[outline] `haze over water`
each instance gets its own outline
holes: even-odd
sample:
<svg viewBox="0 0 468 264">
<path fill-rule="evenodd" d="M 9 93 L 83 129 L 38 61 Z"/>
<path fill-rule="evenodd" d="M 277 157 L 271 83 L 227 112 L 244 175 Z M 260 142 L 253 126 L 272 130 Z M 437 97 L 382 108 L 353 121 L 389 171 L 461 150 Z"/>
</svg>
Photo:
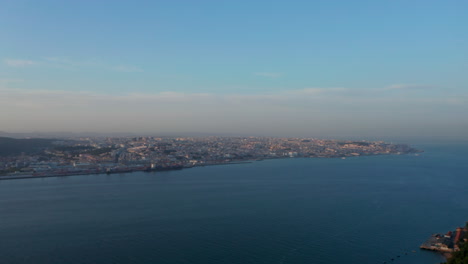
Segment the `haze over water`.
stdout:
<svg viewBox="0 0 468 264">
<path fill-rule="evenodd" d="M 443 259 L 439 254 L 418 250 L 419 245 L 433 233 L 450 231 L 468 221 L 468 179 L 466 175 L 468 164 L 467 145 L 432 145 L 416 146 L 427 151 L 421 155 L 377 156 L 342 159 L 294 159 L 268 160 L 246 164 L 202 167 L 177 171 L 150 173 L 134 173 L 115 175 L 96 175 L 0 181 L 0 245 L 1 263 L 71 263 L 201 263 L 382 263 L 396 257 L 396 264 L 440 263 Z"/>
</svg>

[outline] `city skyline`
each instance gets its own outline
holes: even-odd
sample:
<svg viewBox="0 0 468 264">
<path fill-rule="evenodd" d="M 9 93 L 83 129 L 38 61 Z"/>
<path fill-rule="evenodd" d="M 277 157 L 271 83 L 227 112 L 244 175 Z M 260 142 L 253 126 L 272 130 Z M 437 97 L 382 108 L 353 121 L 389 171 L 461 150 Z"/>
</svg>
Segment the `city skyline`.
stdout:
<svg viewBox="0 0 468 264">
<path fill-rule="evenodd" d="M 468 4 L 460 1 L 400 1 L 368 3 L 364 1 L 312 2 L 251 1 L 222 3 L 218 1 L 139 3 L 81 1 L 64 4 L 58 1 L 4 1 L 0 16 L 5 40 L 0 45 L 0 132 L 50 132 L 54 131 L 151 134 L 158 133 L 200 133 L 280 136 L 349 137 L 446 137 L 468 140 L 468 101 L 467 78 L 468 34 L 464 28 L 468 21 L 464 13 Z"/>
</svg>

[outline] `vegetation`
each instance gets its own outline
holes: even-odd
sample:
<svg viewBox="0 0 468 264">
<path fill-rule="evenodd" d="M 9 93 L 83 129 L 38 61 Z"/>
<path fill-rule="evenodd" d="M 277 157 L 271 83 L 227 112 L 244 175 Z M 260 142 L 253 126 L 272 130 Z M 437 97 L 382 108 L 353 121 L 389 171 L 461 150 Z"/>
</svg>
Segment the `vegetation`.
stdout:
<svg viewBox="0 0 468 264">
<path fill-rule="evenodd" d="M 116 148 L 110 147 L 106 147 L 104 148 L 95 148 L 89 151 L 85 152 L 85 153 L 96 156 L 113 151 Z"/>
<path fill-rule="evenodd" d="M 94 147 L 90 146 L 56 146 L 54 149 L 58 151 L 70 152 L 74 153 L 75 152 L 81 152 L 85 150 L 94 149 Z"/>
<path fill-rule="evenodd" d="M 66 152 L 74 155 L 81 154 L 88 154 L 96 156 L 98 156 L 112 151 L 116 149 L 113 147 L 97 148 L 92 146 L 56 146 L 53 150 Z"/>
<path fill-rule="evenodd" d="M 452 257 L 448 260 L 447 264 L 468 264 L 468 243 L 464 243 L 463 247 L 461 247 L 461 250 L 457 252 L 454 252 Z"/>
<path fill-rule="evenodd" d="M 6 175 L 6 174 L 15 172 L 17 169 L 18 168 L 13 167 L 12 168 L 2 169 L 0 171 L 0 175 Z"/>
<path fill-rule="evenodd" d="M 352 144 L 360 146 L 369 146 L 370 144 L 369 142 L 357 141 L 354 141 L 350 142 L 338 142 L 339 145 L 343 145 Z"/>
<path fill-rule="evenodd" d="M 56 140 L 48 139 L 40 139 L 36 138 L 30 139 L 17 139 L 5 137 L 0 137 L 0 156 L 9 156 L 18 155 L 22 153 L 30 154 L 39 152 L 46 148 L 53 146 L 52 143 Z"/>
<path fill-rule="evenodd" d="M 171 154 L 177 152 L 176 150 L 164 150 L 163 153 L 166 154 Z"/>
<path fill-rule="evenodd" d="M 466 242 L 462 240 L 459 244 L 460 248 L 460 251 L 456 252 L 454 252 L 452 257 L 445 263 L 448 264 L 468 264 L 468 242 Z M 465 239 L 468 239 L 468 232 L 466 233 L 465 234 Z M 468 227 L 468 222 L 466 225 L 467 229 Z"/>
</svg>

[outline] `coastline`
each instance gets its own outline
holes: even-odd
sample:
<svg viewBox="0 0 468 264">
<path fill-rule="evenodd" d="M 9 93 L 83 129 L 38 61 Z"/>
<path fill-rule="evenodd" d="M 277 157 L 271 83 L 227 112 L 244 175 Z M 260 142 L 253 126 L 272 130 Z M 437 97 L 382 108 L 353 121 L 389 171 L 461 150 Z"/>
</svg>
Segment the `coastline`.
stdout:
<svg viewBox="0 0 468 264">
<path fill-rule="evenodd" d="M 16 176 L 12 175 L 0 176 L 0 180 L 15 180 L 26 179 L 43 178 L 60 177 L 75 176 L 96 175 L 100 175 L 107 174 L 105 175 L 118 174 L 126 173 L 143 172 L 148 172 L 146 173 L 152 172 L 169 171 L 187 169 L 198 167 L 213 166 L 224 165 L 245 164 L 252 163 L 257 160 L 253 160 L 251 161 L 239 161 L 223 163 L 217 163 L 198 165 L 183 167 L 178 167 L 162 169 L 140 169 L 120 171 L 106 172 L 79 172 L 75 173 L 71 172 L 67 173 L 63 173 L 39 175 L 20 175 Z"/>
<path fill-rule="evenodd" d="M 131 169 L 119 171 L 110 171 L 112 172 L 101 171 L 83 172 L 83 171 L 74 173 L 74 172 L 61 173 L 38 175 L 10 175 L 0 176 L 0 181 L 5 180 L 18 180 L 23 179 L 46 178 L 56 177 L 79 176 L 89 175 L 116 174 L 126 173 L 141 172 L 151 172 L 166 171 L 187 169 L 197 167 L 216 166 L 223 165 L 246 164 L 265 160 L 280 159 L 290 159 L 291 157 L 267 157 L 265 158 L 226 162 L 212 163 L 199 164 L 190 166 L 182 166 L 154 169 L 150 169 L 146 167 L 142 169 Z M 411 152 L 409 153 L 390 153 L 382 154 L 384 153 L 369 155 L 363 155 L 351 157 L 346 156 L 346 157 L 337 156 L 329 157 L 292 157 L 294 158 L 313 158 L 311 159 L 324 158 L 328 159 L 337 158 L 335 159 L 351 158 L 366 157 L 373 156 L 402 155 L 415 154 Z"/>
<path fill-rule="evenodd" d="M 460 256 L 460 251 L 466 250 L 465 243 L 468 242 L 468 221 L 464 227 L 458 227 L 453 231 L 449 231 L 445 234 L 434 234 L 425 242 L 420 246 L 420 249 L 434 251 L 440 253 L 444 257 L 446 261 L 450 261 L 454 256 Z"/>
<path fill-rule="evenodd" d="M 391 183 L 390 187 L 401 187 L 401 177 L 394 177 L 394 171 L 413 178 L 414 189 L 419 189 L 417 197 L 425 201 L 425 189 L 416 186 L 425 186 L 424 179 L 440 179 L 440 183 L 446 180 L 453 182 L 457 177 L 439 178 L 445 174 L 445 162 L 457 162 L 464 159 L 459 155 L 453 158 L 450 151 L 443 149 L 438 151 L 446 156 L 441 159 L 437 152 L 427 147 L 427 153 L 418 157 L 413 154 L 407 155 L 387 155 L 376 157 L 349 158 L 345 160 L 324 158 L 320 159 L 300 158 L 296 159 L 266 160 L 260 163 L 254 163 L 237 166 L 223 166 L 199 168 L 177 172 L 142 174 L 144 173 L 112 175 L 90 175 L 82 177 L 0 182 L 4 186 L 3 191 L 13 199 L 23 199 L 20 195 L 14 196 L 10 193 L 10 189 L 17 189 L 20 194 L 28 187 L 46 195 L 57 192 L 63 192 L 66 198 L 69 192 L 82 196 L 85 201 L 92 199 L 83 197 L 88 192 L 96 192 L 97 196 L 92 198 L 98 203 L 110 201 L 99 193 L 106 189 L 114 194 L 108 198 L 121 197 L 123 201 L 129 197 L 137 197 L 146 198 L 148 206 L 153 204 L 151 198 L 163 205 L 167 203 L 159 196 L 169 197 L 184 205 L 185 196 L 181 195 L 187 187 L 193 188 L 193 193 L 204 199 L 212 197 L 205 190 L 211 191 L 216 195 L 220 195 L 231 205 L 237 205 L 237 202 L 232 202 L 232 196 L 224 193 L 223 188 L 231 189 L 233 185 L 247 188 L 238 189 L 241 192 L 248 192 L 253 196 L 241 195 L 235 197 L 247 197 L 258 203 L 252 203 L 262 208 L 263 203 L 257 202 L 267 193 L 273 195 L 280 193 L 275 199 L 282 201 L 283 194 L 290 198 L 291 203 L 279 203 L 278 206 L 284 206 L 285 210 L 290 210 L 287 206 L 292 204 L 300 217 L 302 201 L 297 205 L 296 191 L 291 193 L 290 189 L 299 190 L 307 197 L 317 197 L 316 193 L 309 193 L 310 188 L 323 192 L 324 197 L 328 195 L 324 188 L 320 188 L 321 184 L 315 184 L 318 178 L 333 189 L 338 183 L 340 188 L 347 189 L 347 184 L 351 183 L 353 187 L 360 187 L 364 181 L 375 183 L 382 188 L 382 183 Z M 391 228 L 397 232 L 402 232 L 395 236 L 393 232 L 387 232 L 388 236 L 383 237 L 385 248 L 381 247 L 368 251 L 362 243 L 353 245 L 352 252 L 356 259 L 362 262 L 389 263 L 415 263 L 442 263 L 446 261 L 443 255 L 435 252 L 418 250 L 419 244 L 435 231 L 445 231 L 444 226 L 452 226 L 452 222 L 459 212 L 455 212 L 448 217 L 440 218 L 433 217 L 430 223 L 425 223 L 430 227 L 423 228 L 417 223 L 427 215 L 427 211 L 416 207 L 421 213 L 416 214 L 408 213 L 413 217 L 411 223 L 398 222 L 398 228 Z M 384 221 L 388 224 L 392 224 L 395 218 L 388 218 L 389 213 L 382 210 L 375 210 L 379 204 L 372 204 L 372 206 L 364 206 L 358 203 L 363 201 L 359 193 L 356 200 L 356 205 L 370 213 L 380 213 L 381 217 L 372 222 L 374 230 L 379 230 L 380 220 Z M 377 197 L 388 205 L 392 202 L 407 200 L 398 198 L 400 192 L 387 192 Z M 367 227 L 360 222 L 364 217 L 358 216 L 353 218 L 362 226 L 357 226 L 354 233 L 364 238 L 358 242 L 368 243 L 369 238 L 362 234 Z M 429 164 L 438 164 L 443 165 L 436 168 L 437 173 L 426 178 L 424 169 Z M 400 209 L 395 206 L 389 206 L 398 217 L 398 213 L 411 212 L 409 206 L 404 206 Z M 303 223 L 303 227 L 306 232 L 312 221 L 290 219 Z M 60 201 L 77 204 L 82 201 L 69 200 L 53 196 Z M 325 203 L 307 198 L 308 203 L 321 206 Z M 395 165 L 396 171 L 391 170 L 388 174 L 381 174 L 376 172 L 385 173 L 386 167 Z M 367 193 L 365 197 L 376 198 L 375 188 Z M 136 188 L 143 188 L 149 195 L 140 195 Z M 323 261 L 330 262 L 329 253 L 325 253 Z M 199 204 L 189 203 L 195 208 L 207 208 Z M 349 168 L 356 168 L 352 175 L 346 174 Z M 409 198 L 414 197 L 402 190 L 401 194 Z M 218 208 L 218 199 L 211 199 L 212 203 Z M 338 218 L 325 216 L 328 219 L 338 219 L 336 225 L 341 222 Z M 435 210 L 439 207 L 439 202 L 433 202 Z M 54 188 L 45 193 L 43 188 L 50 188 L 52 185 Z M 328 226 L 331 230 L 336 227 L 334 222 Z M 455 208 L 450 208 L 451 212 L 457 208 L 458 204 L 451 204 Z M 54 206 L 44 206 L 51 210 L 56 210 Z M 272 181 L 277 188 L 269 187 Z M 339 193 L 333 192 L 339 198 L 343 198 Z M 256 217 L 249 211 L 244 211 L 251 216 Z M 379 169 L 364 169 L 369 166 Z M 408 235 L 408 230 L 417 231 Z M 146 209 L 137 206 L 135 210 Z M 276 226 L 271 224 L 273 233 Z M 392 193 L 392 197 L 385 196 L 388 193 Z M 26 196 L 31 199 L 36 199 L 31 195 Z M 336 242 L 336 238 L 331 238 L 331 242 Z M 416 170 L 408 170 L 408 168 L 419 168 Z M 254 186 L 263 187 L 266 189 L 259 189 Z M 455 189 L 459 193 L 461 186 Z M 329 213 L 331 209 L 323 207 Z M 310 262 L 307 256 L 304 262 Z M 411 205 L 421 204 L 417 201 Z M 452 186 L 448 183 L 441 186 Z M 350 208 L 349 212 L 357 212 Z M 236 206 L 239 211 L 244 209 Z M 444 214 L 447 210 L 438 212 Z M 250 239 L 247 233 L 245 239 Z M 348 240 L 343 242 L 348 246 Z M 346 263 L 346 260 L 336 262 Z M 392 244 L 395 240 L 400 243 Z M 297 184 L 306 182 L 311 184 Z M 213 233 L 213 237 L 220 234 Z M 399 240 L 406 235 L 403 241 Z M 330 177 L 332 173 L 337 176 Z M 332 202 L 333 206 L 339 204 Z M 217 184 L 215 189 L 212 184 Z M 265 219 L 271 216 L 267 214 Z M 398 254 L 402 258 L 396 258 Z M 215 216 L 214 220 L 220 219 Z M 395 258 L 394 262 L 389 260 Z M 118 200 L 112 203 L 117 204 Z M 436 163 L 440 160 L 444 162 Z M 311 218 L 316 217 L 311 214 Z M 200 225 L 205 225 L 200 221 Z M 252 226 L 258 228 L 256 224 Z M 265 176 L 262 171 L 266 172 Z"/>
</svg>

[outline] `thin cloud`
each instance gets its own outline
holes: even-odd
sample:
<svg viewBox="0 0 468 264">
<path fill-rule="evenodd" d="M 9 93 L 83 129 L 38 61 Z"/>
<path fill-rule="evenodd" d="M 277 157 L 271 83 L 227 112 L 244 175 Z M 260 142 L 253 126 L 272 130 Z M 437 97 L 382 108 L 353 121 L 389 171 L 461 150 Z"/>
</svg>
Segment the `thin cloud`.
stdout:
<svg viewBox="0 0 468 264">
<path fill-rule="evenodd" d="M 0 90 L 3 89 L 10 89 L 7 87 L 12 86 L 9 84 L 20 83 L 18 82 L 22 82 L 25 80 L 19 79 L 0 78 Z"/>
<path fill-rule="evenodd" d="M 30 66 L 36 64 L 36 62 L 31 60 L 12 59 L 5 59 L 4 61 L 6 65 L 13 67 L 23 67 Z"/>
<path fill-rule="evenodd" d="M 74 60 L 67 57 L 47 57 L 43 60 L 50 66 L 54 66 L 70 68 L 100 68 L 108 66 L 102 61 L 94 58 L 88 59 L 78 60 Z"/>
<path fill-rule="evenodd" d="M 127 65 L 118 65 L 113 68 L 113 70 L 120 72 L 143 72 L 143 70 L 135 66 Z"/>
<path fill-rule="evenodd" d="M 383 90 L 422 90 L 429 89 L 433 88 L 433 86 L 420 84 L 392 84 L 394 85 L 390 85 L 384 88 Z"/>
<path fill-rule="evenodd" d="M 45 57 L 43 60 L 43 64 L 54 68 L 58 68 L 70 70 L 75 70 L 86 69 L 90 68 L 95 69 L 111 71 L 124 72 L 128 73 L 135 72 L 143 72 L 143 70 L 137 66 L 124 64 L 114 65 L 105 62 L 101 60 L 95 58 L 80 60 L 76 60 L 65 57 Z"/>
<path fill-rule="evenodd" d="M 70 60 L 70 59 L 62 57 L 47 57 L 43 59 L 45 61 L 47 66 L 49 66 L 63 68 L 77 67 L 82 66 L 82 63 Z"/>
<path fill-rule="evenodd" d="M 263 77 L 272 78 L 278 78 L 283 76 L 283 74 L 282 73 L 268 72 L 258 72 L 254 73 L 254 75 Z"/>
<path fill-rule="evenodd" d="M 4 79 L 0 78 L 0 84 L 15 83 L 25 81 L 22 79 Z"/>
<path fill-rule="evenodd" d="M 92 103 L 106 102 L 109 103 L 129 103 L 137 105 L 143 103 L 149 103 L 174 104 L 191 102 L 197 105 L 202 104 L 222 106 L 226 102 L 234 103 L 242 105 L 246 103 L 261 104 L 265 105 L 279 103 L 286 104 L 292 108 L 296 108 L 298 102 L 320 102 L 321 105 L 326 105 L 331 102 L 340 102 L 379 103 L 406 102 L 459 104 L 466 102 L 466 98 L 457 97 L 437 98 L 430 97 L 426 98 L 404 98 L 397 96 L 363 97 L 359 95 L 348 92 L 351 89 L 343 88 L 309 88 L 276 92 L 275 93 L 247 94 L 188 93 L 167 91 L 155 93 L 141 93 L 111 94 L 97 93 L 89 91 L 75 91 L 57 90 L 0 88 L 0 104 L 14 104 L 16 99 L 25 100 L 34 104 L 34 102 L 40 103 L 52 99 L 56 102 L 83 103 L 83 102 Z M 4 79 L 4 82 L 18 81 L 14 80 Z"/>
<path fill-rule="evenodd" d="M 334 94 L 349 91 L 349 89 L 340 87 L 335 87 L 331 88 L 307 88 L 299 90 L 294 90 L 289 93 L 300 95 L 311 95 L 330 94 Z"/>
</svg>

